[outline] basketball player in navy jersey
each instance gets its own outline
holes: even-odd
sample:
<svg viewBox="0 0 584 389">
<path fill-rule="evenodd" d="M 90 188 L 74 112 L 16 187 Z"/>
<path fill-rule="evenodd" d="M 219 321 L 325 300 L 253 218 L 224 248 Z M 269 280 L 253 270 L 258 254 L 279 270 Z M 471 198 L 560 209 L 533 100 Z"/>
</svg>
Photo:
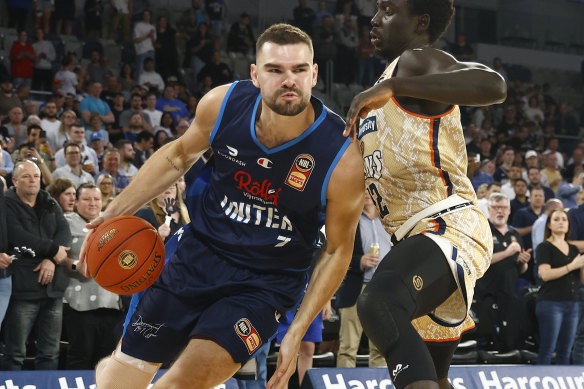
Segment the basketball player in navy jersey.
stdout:
<svg viewBox="0 0 584 389">
<path fill-rule="evenodd" d="M 383 261 L 359 299 L 357 309 L 365 332 L 386 358 L 390 374 L 397 389 L 451 388 L 447 378 L 450 361 L 463 332 L 475 326 L 467 314 L 476 280 L 484 274 L 491 261 L 493 244 L 487 221 L 477 206 L 477 199 L 472 186 L 466 175 L 467 160 L 458 104 L 482 106 L 502 102 L 506 96 L 506 84 L 499 74 L 480 64 L 459 62 L 449 54 L 431 47 L 449 25 L 454 12 L 453 0 L 378 0 L 376 13 L 371 21 L 371 38 L 377 54 L 388 60 L 389 65 L 374 86 L 355 97 L 348 111 L 346 134 L 358 138 L 365 163 L 366 187 L 377 206 L 381 218 L 394 243 L 394 247 Z"/>
<path fill-rule="evenodd" d="M 159 279 L 143 295 L 128 314 L 122 340 L 112 356 L 101 361 L 96 368 L 96 382 L 99 389 L 146 388 L 162 363 L 174 361 L 169 370 L 154 384 L 154 388 L 211 388 L 227 380 L 275 334 L 281 313 L 291 310 L 301 296 L 321 225 L 325 223 L 328 243 L 313 272 L 305 297 L 281 345 L 277 369 L 268 386 L 282 389 L 294 371 L 300 343 L 305 331 L 342 281 L 351 257 L 354 235 L 363 201 L 363 165 L 358 146 L 342 136 L 343 120 L 326 108 L 321 101 L 310 96 L 317 79 L 317 67 L 313 62 L 312 43 L 307 34 L 292 26 L 280 24 L 269 28 L 258 38 L 256 63 L 251 68 L 251 81 L 240 81 L 213 89 L 199 103 L 194 121 L 183 136 L 163 147 L 146 162 L 130 185 L 110 204 L 105 214 L 88 225 L 94 227 L 114 216 L 132 213 L 181 177 L 210 146 L 215 155 L 206 185 L 193 185 L 186 200 L 192 222 L 181 232 L 175 254 L 170 257 Z"/>
</svg>

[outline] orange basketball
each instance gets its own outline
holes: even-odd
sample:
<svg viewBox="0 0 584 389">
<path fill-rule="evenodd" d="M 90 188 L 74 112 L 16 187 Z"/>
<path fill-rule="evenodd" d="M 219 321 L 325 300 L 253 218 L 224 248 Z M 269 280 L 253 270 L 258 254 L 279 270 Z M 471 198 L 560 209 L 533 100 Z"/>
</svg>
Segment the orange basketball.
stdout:
<svg viewBox="0 0 584 389">
<path fill-rule="evenodd" d="M 107 220 L 98 226 L 88 239 L 86 251 L 87 266 L 90 274 L 100 286 L 114 293 L 126 295 L 140 292 L 152 285 L 161 273 L 165 259 L 165 250 L 163 241 L 158 234 L 157 229 L 143 219 L 133 216 L 124 215 Z"/>
</svg>

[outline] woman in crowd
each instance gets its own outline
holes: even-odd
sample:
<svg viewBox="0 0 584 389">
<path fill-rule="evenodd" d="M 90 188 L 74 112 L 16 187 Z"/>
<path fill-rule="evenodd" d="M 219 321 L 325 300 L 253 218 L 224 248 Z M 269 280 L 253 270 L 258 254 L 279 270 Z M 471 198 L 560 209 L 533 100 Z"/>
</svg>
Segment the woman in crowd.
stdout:
<svg viewBox="0 0 584 389">
<path fill-rule="evenodd" d="M 100 190 L 102 198 L 102 202 L 101 210 L 104 211 L 112 200 L 113 200 L 115 196 L 114 185 L 114 181 L 113 177 L 109 174 L 103 174 L 98 177 L 97 182 L 96 181 L 97 186 Z"/>
<path fill-rule="evenodd" d="M 75 184 L 71 179 L 67 178 L 56 178 L 47 189 L 49 193 L 57 202 L 60 206 L 64 214 L 70 213 L 74 211 L 76 191 Z"/>
<path fill-rule="evenodd" d="M 154 227 L 158 229 L 159 234 L 165 242 L 171 236 L 179 229 L 190 222 L 187 209 L 184 203 L 179 189 L 177 183 L 174 183 L 163 193 L 148 203 L 147 206 L 139 210 L 135 215 L 151 223 Z"/>
<path fill-rule="evenodd" d="M 578 248 L 567 241 L 570 234 L 570 224 L 566 210 L 560 209 L 552 212 L 547 219 L 544 236 L 545 240 L 536 248 L 536 257 L 538 261 L 538 269 L 542 284 L 537 296 L 536 313 L 538 319 L 540 336 L 540 344 L 537 364 L 551 364 L 552 354 L 556 352 L 555 364 L 560 365 L 569 365 L 571 351 L 575 338 L 578 322 L 578 307 L 576 299 L 576 291 L 580 283 L 584 281 L 584 272 L 582 268 L 584 264 L 584 256 L 579 254 Z"/>
<path fill-rule="evenodd" d="M 131 89 L 135 84 L 136 83 L 134 75 L 134 69 L 131 64 L 127 63 L 124 63 L 122 67 L 120 76 L 121 88 L 123 90 L 131 90 Z"/>
<path fill-rule="evenodd" d="M 174 119 L 171 113 L 169 112 L 164 112 L 161 117 L 160 121 L 160 125 L 155 128 L 154 129 L 155 134 L 162 130 L 163 131 L 170 137 L 176 134 L 176 128 L 174 123 Z"/>
<path fill-rule="evenodd" d="M 98 217 L 101 211 L 101 194 L 98 188 L 92 183 L 84 183 L 79 186 L 76 195 L 76 211 L 65 215 L 71 231 L 72 241 L 68 262 L 70 278 L 69 284 L 65 291 L 64 297 L 68 304 L 64 311 L 64 322 L 69 344 L 67 355 L 67 369 L 85 370 L 94 368 L 98 361 L 113 351 L 119 338 L 116 334 L 118 325 L 123 319 L 122 304 L 119 296 L 102 288 L 91 278 L 83 277 L 85 263 L 77 270 L 77 260 L 82 243 L 87 233 L 86 223 Z"/>
</svg>

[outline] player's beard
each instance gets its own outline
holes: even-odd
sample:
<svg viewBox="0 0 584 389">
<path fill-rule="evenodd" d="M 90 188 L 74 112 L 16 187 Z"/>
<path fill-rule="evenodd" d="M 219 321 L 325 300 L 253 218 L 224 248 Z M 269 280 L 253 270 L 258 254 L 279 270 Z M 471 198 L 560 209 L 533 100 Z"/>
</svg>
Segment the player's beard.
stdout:
<svg viewBox="0 0 584 389">
<path fill-rule="evenodd" d="M 295 88 L 287 88 L 276 91 L 273 95 L 268 98 L 264 98 L 264 101 L 269 108 L 276 113 L 280 115 L 287 116 L 293 116 L 297 115 L 303 111 L 307 106 L 310 99 L 305 97 L 303 93 L 299 89 Z M 279 103 L 277 101 L 280 96 L 289 92 L 293 92 L 297 94 L 300 98 L 300 102 L 296 103 L 289 102 Z"/>
</svg>

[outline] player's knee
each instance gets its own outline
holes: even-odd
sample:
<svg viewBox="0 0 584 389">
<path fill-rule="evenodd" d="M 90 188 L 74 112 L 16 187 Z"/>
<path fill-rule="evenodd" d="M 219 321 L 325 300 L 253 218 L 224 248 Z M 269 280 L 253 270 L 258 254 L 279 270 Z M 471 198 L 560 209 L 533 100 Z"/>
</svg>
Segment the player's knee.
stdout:
<svg viewBox="0 0 584 389">
<path fill-rule="evenodd" d="M 118 347 L 112 355 L 101 360 L 97 365 L 95 371 L 96 389 L 143 389 L 147 388 L 159 368 L 158 364 L 153 364 L 139 360 L 121 353 Z"/>
</svg>

